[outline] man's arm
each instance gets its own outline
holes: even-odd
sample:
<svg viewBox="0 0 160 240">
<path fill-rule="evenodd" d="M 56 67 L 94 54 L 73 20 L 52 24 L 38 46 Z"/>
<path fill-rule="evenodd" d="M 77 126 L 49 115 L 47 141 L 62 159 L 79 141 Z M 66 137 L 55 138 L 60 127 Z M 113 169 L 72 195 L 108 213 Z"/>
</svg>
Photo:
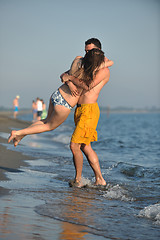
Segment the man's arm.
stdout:
<svg viewBox="0 0 160 240">
<path fill-rule="evenodd" d="M 79 79 L 67 74 L 65 74 L 64 78 L 64 82 L 70 83 L 68 82 L 70 81 L 77 86 L 80 87 L 85 90 L 89 90 L 93 88 L 97 85 L 103 80 L 108 78 L 109 81 L 109 79 L 108 75 L 110 75 L 109 69 L 106 67 L 101 69 L 97 72 L 97 73 L 95 77 L 91 83 L 90 86 L 88 86 L 81 80 L 79 80 Z"/>
<path fill-rule="evenodd" d="M 105 57 L 105 66 L 103 67 L 110 67 L 115 63 L 113 61 L 108 59 Z"/>
<path fill-rule="evenodd" d="M 96 86 L 101 82 L 104 81 L 105 83 L 106 84 L 109 80 L 110 75 L 110 71 L 109 68 L 105 67 L 105 68 L 100 69 L 97 73 L 93 81 L 92 83 L 91 81 L 90 89 L 94 88 Z"/>
<path fill-rule="evenodd" d="M 76 85 L 76 86 L 81 88 L 85 90 L 88 90 L 94 87 L 100 82 L 99 77 L 99 75 L 97 79 L 97 75 L 96 73 L 96 77 L 93 82 L 95 84 L 91 84 L 91 87 L 89 86 L 83 81 L 71 75 L 69 75 L 69 71 L 68 71 L 64 73 L 61 79 L 63 83 L 64 82 L 68 82 L 69 84 L 69 80 L 70 81 Z M 113 65 L 115 63 L 111 60 L 110 60 L 106 57 L 105 56 L 105 61 L 100 68 L 100 69 L 107 68 Z M 76 57 L 72 64 L 73 65 L 76 59 L 80 58 L 82 57 Z"/>
<path fill-rule="evenodd" d="M 76 95 L 78 95 L 78 90 L 72 85 L 74 84 L 76 86 L 88 91 L 90 89 L 91 89 L 97 85 L 102 81 L 102 73 L 101 71 L 99 75 L 99 73 L 100 69 L 98 72 L 92 83 L 91 83 L 89 87 L 85 82 L 71 75 L 70 74 L 70 70 L 68 70 L 60 76 L 62 82 L 66 82 L 69 87 L 71 91 L 71 94 L 75 96 Z M 105 69 L 113 65 L 114 64 L 112 60 L 109 60 L 106 56 L 105 58 L 105 64 L 103 64 L 101 69 Z M 71 68 L 74 67 L 75 64 L 77 64 L 77 60 L 78 60 L 83 57 L 79 56 L 77 57 L 76 57 L 72 63 Z M 103 71 L 104 75 L 106 71 Z M 73 84 L 70 83 L 72 82 Z"/>
<path fill-rule="evenodd" d="M 87 91 L 93 88 L 101 82 L 103 81 L 104 85 L 105 84 L 109 81 L 110 73 L 110 72 L 108 68 L 104 68 L 100 70 L 99 70 L 95 78 L 88 89 L 86 89 Z M 73 96 L 78 96 L 80 95 L 77 88 L 74 83 L 73 84 L 70 80 L 65 82 L 68 86 L 70 89 L 72 97 Z"/>
</svg>

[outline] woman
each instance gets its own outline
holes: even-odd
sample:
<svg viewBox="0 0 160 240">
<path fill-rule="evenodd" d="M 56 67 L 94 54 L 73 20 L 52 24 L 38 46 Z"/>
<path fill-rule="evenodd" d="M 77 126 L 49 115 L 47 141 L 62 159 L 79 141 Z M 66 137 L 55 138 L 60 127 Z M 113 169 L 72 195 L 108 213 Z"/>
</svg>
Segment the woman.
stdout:
<svg viewBox="0 0 160 240">
<path fill-rule="evenodd" d="M 72 77 L 77 79 L 77 85 L 76 90 L 74 84 L 70 81 L 60 86 L 58 90 L 51 95 L 48 112 L 47 118 L 43 120 L 38 121 L 34 123 L 27 128 L 20 130 L 16 131 L 12 131 L 8 141 L 9 142 L 13 140 L 15 148 L 23 137 L 27 135 L 35 134 L 53 130 L 63 123 L 67 118 L 73 107 L 77 104 L 79 97 L 84 89 L 88 89 L 95 87 L 94 81 L 97 71 L 101 68 L 110 66 L 114 63 L 111 61 L 105 61 L 105 57 L 103 52 L 98 49 L 93 49 L 85 54 L 84 58 L 76 57 L 72 64 L 71 69 L 69 73 Z"/>
</svg>

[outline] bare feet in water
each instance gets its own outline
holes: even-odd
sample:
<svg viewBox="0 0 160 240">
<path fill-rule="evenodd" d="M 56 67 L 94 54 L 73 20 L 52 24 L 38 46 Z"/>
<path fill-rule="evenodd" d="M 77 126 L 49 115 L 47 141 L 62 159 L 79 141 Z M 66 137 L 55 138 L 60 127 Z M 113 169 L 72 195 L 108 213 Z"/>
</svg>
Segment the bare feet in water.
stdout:
<svg viewBox="0 0 160 240">
<path fill-rule="evenodd" d="M 93 184 L 96 186 L 106 186 L 106 182 L 103 178 L 101 179 L 97 179 L 95 183 Z"/>
<path fill-rule="evenodd" d="M 25 135 L 18 135 L 18 131 L 13 130 L 11 133 L 11 134 L 8 139 L 8 143 L 12 141 L 12 139 L 15 147 L 16 147 Z"/>
<path fill-rule="evenodd" d="M 70 187 L 74 187 L 81 188 L 83 187 L 87 184 L 83 184 L 82 181 L 78 181 L 74 179 L 75 180 L 71 180 L 70 179 L 69 184 Z"/>
</svg>

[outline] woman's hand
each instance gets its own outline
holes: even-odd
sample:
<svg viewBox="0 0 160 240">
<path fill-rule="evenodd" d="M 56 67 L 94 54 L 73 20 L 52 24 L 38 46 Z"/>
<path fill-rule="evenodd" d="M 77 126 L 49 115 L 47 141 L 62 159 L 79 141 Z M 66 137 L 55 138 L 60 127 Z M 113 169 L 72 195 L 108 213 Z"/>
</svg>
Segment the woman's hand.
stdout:
<svg viewBox="0 0 160 240">
<path fill-rule="evenodd" d="M 75 97 L 80 95 L 80 94 L 77 88 L 71 81 L 67 81 L 67 84 L 70 90 L 72 96 L 76 96 Z"/>
</svg>

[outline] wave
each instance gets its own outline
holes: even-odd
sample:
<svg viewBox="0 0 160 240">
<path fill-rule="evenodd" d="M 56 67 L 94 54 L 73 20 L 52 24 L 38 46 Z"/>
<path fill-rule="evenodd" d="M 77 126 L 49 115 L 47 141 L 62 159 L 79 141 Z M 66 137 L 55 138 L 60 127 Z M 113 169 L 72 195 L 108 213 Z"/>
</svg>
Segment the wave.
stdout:
<svg viewBox="0 0 160 240">
<path fill-rule="evenodd" d="M 116 174 L 120 173 L 128 178 L 140 178 L 155 179 L 159 178 L 159 173 L 160 169 L 157 167 L 148 168 L 146 167 L 134 164 L 121 162 L 117 162 L 119 163 L 115 163 L 110 167 L 107 169 L 111 172 L 112 171 L 116 171 Z"/>
<path fill-rule="evenodd" d="M 146 207 L 142 210 L 139 212 L 138 216 L 140 217 L 144 217 L 150 219 L 156 223 L 154 224 L 156 224 L 160 225 L 160 203 L 156 203 L 158 204 L 150 205 Z"/>
<path fill-rule="evenodd" d="M 134 198 L 133 198 L 129 196 L 129 192 L 121 186 L 118 184 L 114 186 L 111 186 L 109 183 L 107 186 L 107 191 L 102 195 L 104 198 L 117 200 L 129 202 L 127 201 L 134 201 Z"/>
</svg>

